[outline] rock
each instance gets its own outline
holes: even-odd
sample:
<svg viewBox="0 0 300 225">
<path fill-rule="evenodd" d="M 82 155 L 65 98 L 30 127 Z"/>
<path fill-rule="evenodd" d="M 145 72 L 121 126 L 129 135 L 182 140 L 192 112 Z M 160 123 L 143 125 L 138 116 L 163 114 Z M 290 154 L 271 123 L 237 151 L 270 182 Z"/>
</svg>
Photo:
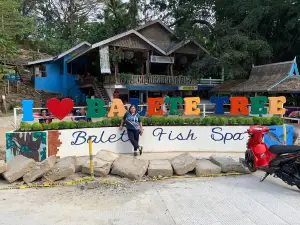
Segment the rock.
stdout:
<svg viewBox="0 0 300 225">
<path fill-rule="evenodd" d="M 28 172 L 34 168 L 35 168 L 36 164 L 36 162 L 32 159 L 27 158 L 21 155 L 18 155 L 12 160 L 8 162 L 7 167 L 7 171 L 3 173 L 3 177 L 10 183 L 12 183 L 22 177 Z"/>
<path fill-rule="evenodd" d="M 196 159 L 189 154 L 188 153 L 184 153 L 178 156 L 177 156 L 171 160 L 171 163 L 174 170 L 177 175 L 183 175 L 189 172 L 194 170 L 196 166 Z"/>
<path fill-rule="evenodd" d="M 125 156 L 121 156 L 115 160 L 112 166 L 112 170 L 111 173 L 123 177 L 128 178 L 132 180 L 139 180 L 144 176 L 147 171 L 149 163 L 149 161 L 147 160 L 138 159 L 133 157 Z"/>
<path fill-rule="evenodd" d="M 148 172 L 148 176 L 151 177 L 169 177 L 173 175 L 173 169 L 170 162 L 167 160 L 151 160 L 149 164 Z"/>
<path fill-rule="evenodd" d="M 82 170 L 82 165 L 86 163 L 90 158 L 89 156 L 80 156 L 82 157 L 77 157 L 76 160 L 75 172 L 78 173 L 76 172 L 81 172 Z"/>
<path fill-rule="evenodd" d="M 112 163 L 110 162 L 104 161 L 98 158 L 95 158 L 94 161 L 94 176 L 99 177 L 104 177 L 108 175 L 110 171 Z M 90 172 L 90 161 L 85 161 L 87 162 L 83 164 L 82 169 L 82 173 L 88 174 L 92 174 Z"/>
<path fill-rule="evenodd" d="M 232 158 L 228 156 L 211 156 L 210 159 L 213 163 L 221 167 L 221 171 L 225 173 L 231 172 L 248 173 L 249 173 L 248 169 L 247 169 L 240 163 L 236 161 Z"/>
<path fill-rule="evenodd" d="M 40 178 L 46 173 L 53 167 L 57 160 L 56 156 L 52 155 L 54 156 L 52 156 L 41 162 L 36 164 L 36 167 L 31 170 L 23 176 L 23 180 L 28 184 Z"/>
<path fill-rule="evenodd" d="M 120 155 L 116 153 L 105 150 L 100 150 L 102 151 L 99 151 L 95 157 L 96 158 L 98 158 L 104 161 L 110 162 L 113 163 L 116 159 L 120 157 Z"/>
<path fill-rule="evenodd" d="M 75 173 L 76 159 L 76 157 L 72 156 L 74 157 L 66 157 L 59 160 L 44 176 L 45 179 L 50 182 L 53 182 L 69 176 Z"/>
<path fill-rule="evenodd" d="M 6 172 L 7 170 L 7 165 L 4 160 L 0 160 L 0 174 Z"/>
<path fill-rule="evenodd" d="M 221 167 L 218 166 L 210 161 L 206 159 L 196 160 L 196 176 L 198 176 L 210 174 L 220 174 L 221 172 Z"/>
</svg>

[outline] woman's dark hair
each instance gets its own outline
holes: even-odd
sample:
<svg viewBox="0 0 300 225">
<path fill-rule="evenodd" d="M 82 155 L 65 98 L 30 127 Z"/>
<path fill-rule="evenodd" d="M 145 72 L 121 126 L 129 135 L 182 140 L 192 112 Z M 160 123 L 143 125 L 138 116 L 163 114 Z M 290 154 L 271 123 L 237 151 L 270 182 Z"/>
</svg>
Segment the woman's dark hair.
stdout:
<svg viewBox="0 0 300 225">
<path fill-rule="evenodd" d="M 137 107 L 134 105 L 130 105 L 129 109 L 127 110 L 130 112 L 132 107 L 136 107 L 135 108 Z M 137 108 L 136 111 L 137 113 Z"/>
<path fill-rule="evenodd" d="M 43 111 L 47 111 L 45 112 L 48 113 L 48 110 L 46 109 L 41 109 L 40 113 L 41 113 L 42 115 Z"/>
</svg>

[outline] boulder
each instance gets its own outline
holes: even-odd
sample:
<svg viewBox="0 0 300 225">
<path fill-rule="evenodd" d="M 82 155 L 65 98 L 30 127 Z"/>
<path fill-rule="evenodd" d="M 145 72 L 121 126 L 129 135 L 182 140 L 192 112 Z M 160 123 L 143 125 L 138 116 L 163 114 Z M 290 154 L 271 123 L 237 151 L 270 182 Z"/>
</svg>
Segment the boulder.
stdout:
<svg viewBox="0 0 300 225">
<path fill-rule="evenodd" d="M 54 155 L 41 162 L 36 164 L 36 167 L 31 170 L 23 176 L 23 180 L 28 184 L 40 178 L 52 168 L 57 161 L 56 155 L 55 157 Z"/>
<path fill-rule="evenodd" d="M 7 171 L 7 165 L 4 160 L 0 160 L 0 174 L 1 174 Z"/>
<path fill-rule="evenodd" d="M 171 160 L 171 163 L 174 170 L 177 175 L 183 175 L 189 172 L 194 170 L 196 166 L 196 159 L 189 154 L 188 153 L 184 153 L 178 156 L 177 156 Z"/>
<path fill-rule="evenodd" d="M 232 172 L 245 173 L 249 173 L 249 170 L 242 165 L 242 163 L 236 161 L 232 158 L 228 156 L 211 156 L 210 158 L 211 162 L 212 162 L 217 165 L 221 167 L 221 171 L 225 173 Z"/>
<path fill-rule="evenodd" d="M 81 172 L 82 170 L 82 165 L 86 163 L 90 158 L 89 156 L 80 156 L 82 157 L 77 157 L 76 160 L 75 170 L 76 174 L 77 172 Z"/>
<path fill-rule="evenodd" d="M 12 160 L 8 162 L 7 167 L 7 171 L 3 173 L 3 177 L 10 183 L 12 183 L 22 177 L 28 172 L 34 168 L 35 168 L 36 164 L 36 162 L 32 159 L 27 158 L 22 155 L 18 155 Z"/>
<path fill-rule="evenodd" d="M 221 167 L 213 163 L 209 160 L 206 159 L 196 160 L 196 176 L 206 175 L 211 174 L 220 174 L 221 172 Z"/>
<path fill-rule="evenodd" d="M 148 171 L 148 176 L 151 177 L 158 177 L 160 176 L 165 177 L 169 177 L 173 175 L 173 169 L 170 162 L 167 160 L 151 160 L 149 164 Z"/>
<path fill-rule="evenodd" d="M 53 182 L 69 176 L 75 173 L 76 159 L 76 157 L 74 156 L 72 157 L 66 157 L 59 160 L 43 177 L 50 182 Z"/>
<path fill-rule="evenodd" d="M 104 177 L 108 175 L 110 171 L 112 163 L 110 162 L 104 161 L 100 159 L 96 158 L 94 160 L 94 176 L 99 177 Z M 92 174 L 90 172 L 90 161 L 86 161 L 82 166 L 82 173 L 88 174 Z"/>
<path fill-rule="evenodd" d="M 125 156 L 121 156 L 115 160 L 112 166 L 112 170 L 111 173 L 123 177 L 128 178 L 132 180 L 139 180 L 144 176 L 147 171 L 149 163 L 149 161 L 147 160 L 138 159 L 134 157 Z"/>
<path fill-rule="evenodd" d="M 101 159 L 101 160 L 113 163 L 116 159 L 120 157 L 120 155 L 116 153 L 105 150 L 100 150 L 102 151 L 99 151 L 95 157 L 96 158 Z"/>
</svg>

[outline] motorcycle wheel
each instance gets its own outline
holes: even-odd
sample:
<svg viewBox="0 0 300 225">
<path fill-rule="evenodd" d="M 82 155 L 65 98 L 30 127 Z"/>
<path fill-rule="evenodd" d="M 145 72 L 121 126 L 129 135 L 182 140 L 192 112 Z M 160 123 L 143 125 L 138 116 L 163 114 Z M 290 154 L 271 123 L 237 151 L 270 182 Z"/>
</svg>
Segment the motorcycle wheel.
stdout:
<svg viewBox="0 0 300 225">
<path fill-rule="evenodd" d="M 245 161 L 248 168 L 250 172 L 255 172 L 258 170 L 255 167 L 254 158 L 253 153 L 249 150 L 248 149 L 245 153 Z"/>
</svg>

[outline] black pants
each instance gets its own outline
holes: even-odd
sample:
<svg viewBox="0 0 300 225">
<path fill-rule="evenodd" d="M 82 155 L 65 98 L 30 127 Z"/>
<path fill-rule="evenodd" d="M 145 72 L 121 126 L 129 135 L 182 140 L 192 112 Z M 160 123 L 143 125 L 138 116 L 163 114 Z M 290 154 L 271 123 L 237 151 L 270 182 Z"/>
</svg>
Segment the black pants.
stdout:
<svg viewBox="0 0 300 225">
<path fill-rule="evenodd" d="M 128 133 L 128 137 L 130 141 L 134 148 L 134 151 L 137 151 L 139 147 L 139 139 L 140 131 L 138 130 L 134 130 L 128 129 L 127 132 Z"/>
</svg>

